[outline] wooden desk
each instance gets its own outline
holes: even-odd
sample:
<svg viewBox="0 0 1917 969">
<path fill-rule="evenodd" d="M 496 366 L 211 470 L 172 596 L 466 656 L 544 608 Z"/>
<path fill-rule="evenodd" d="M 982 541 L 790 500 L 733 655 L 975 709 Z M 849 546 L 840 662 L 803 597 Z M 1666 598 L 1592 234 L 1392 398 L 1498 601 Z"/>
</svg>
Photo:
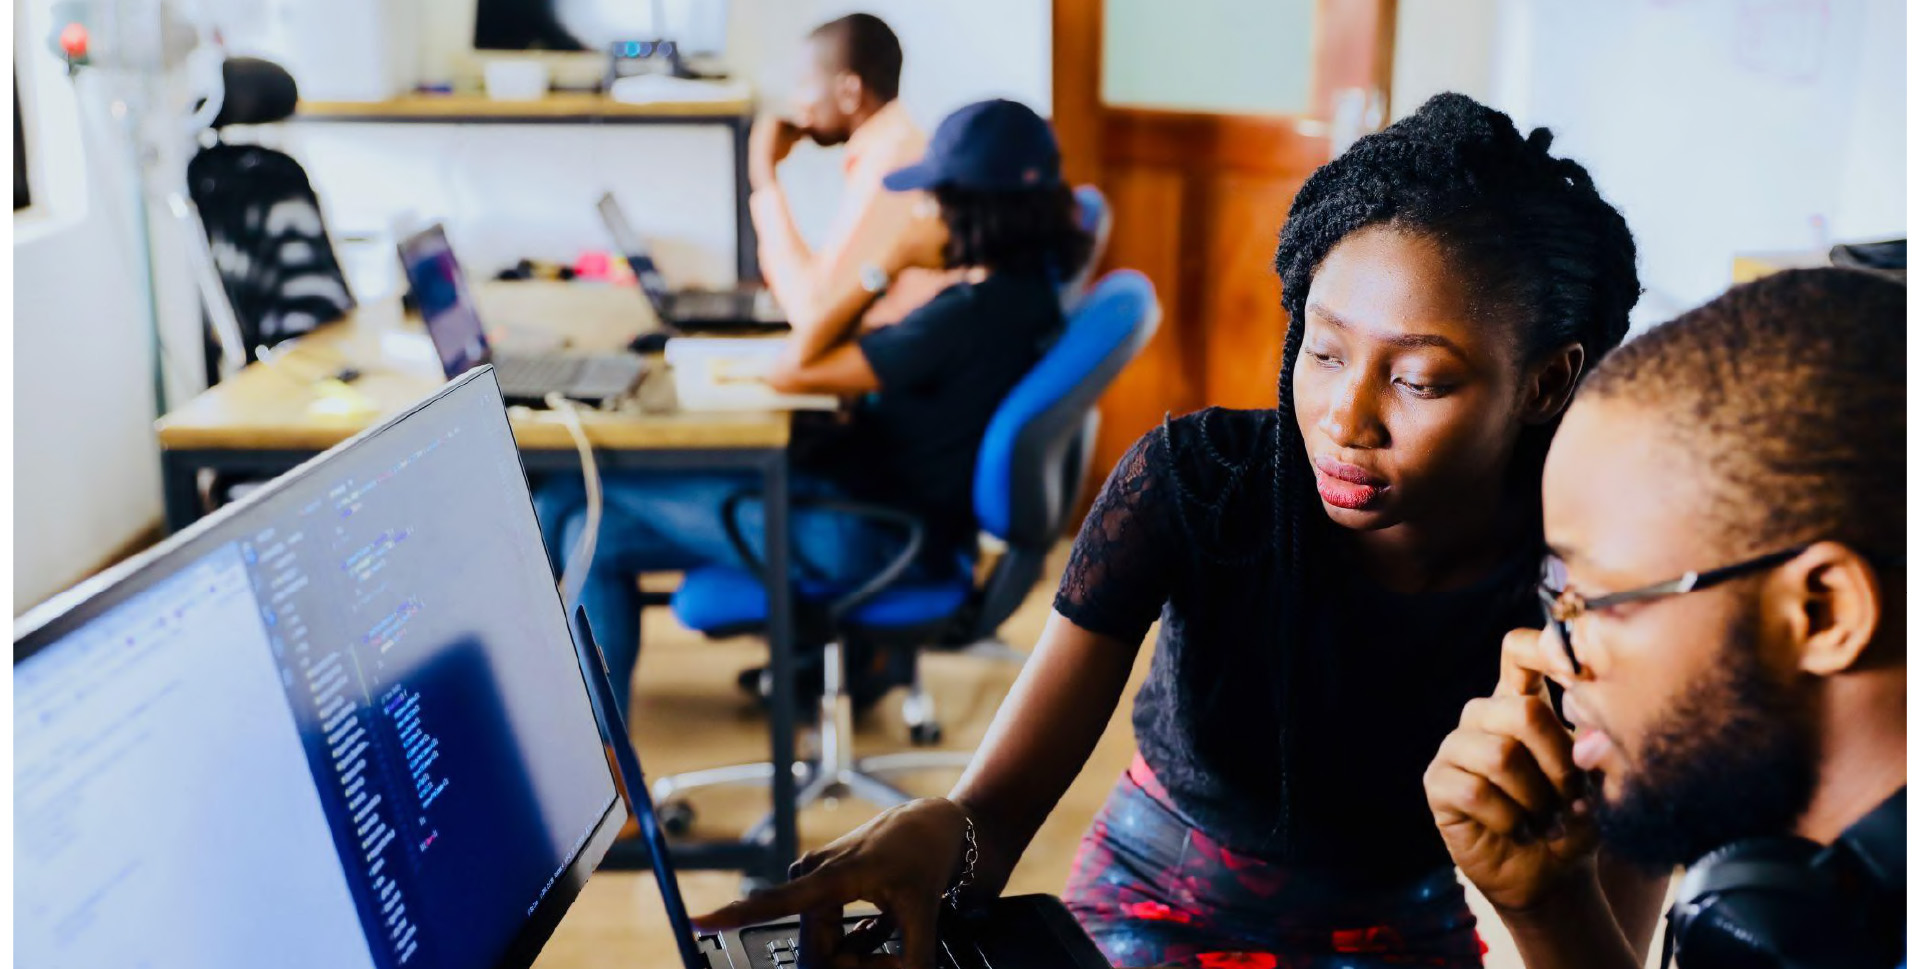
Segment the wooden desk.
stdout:
<svg viewBox="0 0 1917 969">
<path fill-rule="evenodd" d="M 300 340 L 270 364 L 255 364 L 174 410 L 157 422 L 159 441 L 164 451 L 221 452 L 322 451 L 420 399 L 445 381 L 417 320 L 402 320 L 396 299 L 369 306 Z M 634 335 L 657 326 L 652 310 L 633 287 L 590 284 L 517 282 L 483 284 L 475 288 L 481 318 L 511 346 L 512 333 L 557 332 L 572 350 L 609 350 L 623 347 Z M 655 359 L 637 399 L 616 412 L 585 410 L 581 419 L 594 448 L 614 452 L 680 450 L 783 449 L 790 439 L 791 415 L 782 412 L 689 414 L 675 411 L 663 362 Z M 574 446 L 561 419 L 551 411 L 514 409 L 512 421 L 517 440 L 526 451 L 574 451 Z M 350 385 L 327 379 L 347 366 L 362 372 Z M 408 356 L 394 353 L 402 347 L 418 351 Z"/>
<path fill-rule="evenodd" d="M 302 339 L 268 364 L 256 363 L 164 416 L 157 424 L 168 526 L 176 530 L 202 516 L 198 481 L 205 470 L 260 476 L 277 475 L 419 400 L 445 381 L 417 319 L 403 319 L 395 299 L 368 306 Z M 675 411 L 664 361 L 655 358 L 636 399 L 613 411 L 586 411 L 582 422 L 601 468 L 741 470 L 760 474 L 765 495 L 766 561 L 770 574 L 788 574 L 790 558 L 787 459 L 792 417 L 784 412 L 697 414 Z M 489 330 L 529 335 L 557 333 L 574 350 L 621 348 L 634 335 L 657 324 L 650 308 L 634 288 L 595 284 L 515 282 L 481 284 L 474 295 Z M 768 634 L 772 680 L 773 844 L 687 844 L 676 856 L 685 867 L 735 869 L 780 882 L 797 852 L 796 790 L 790 766 L 794 757 L 793 610 L 790 585 L 775 582 L 768 588 Z M 509 416 L 528 474 L 579 472 L 579 458 L 563 423 L 551 412 L 514 408 Z M 625 868 L 644 862 L 644 851 L 621 844 L 607 864 Z M 347 366 L 362 374 L 348 384 L 332 378 Z"/>
<path fill-rule="evenodd" d="M 755 104 L 749 100 L 631 104 L 593 93 L 555 92 L 536 100 L 515 101 L 491 99 L 481 94 L 415 94 L 374 102 L 300 101 L 291 122 L 321 122 L 477 124 L 576 124 L 705 125 L 723 127 L 732 135 L 735 208 L 736 272 L 741 283 L 760 280 L 756 238 L 750 217 L 747 151 Z"/>
<path fill-rule="evenodd" d="M 668 122 L 672 123 L 749 116 L 754 108 L 750 100 L 627 103 L 589 92 L 554 92 L 535 100 L 496 100 L 480 94 L 413 94 L 376 102 L 324 101 L 300 101 L 295 118 L 299 120 L 390 121 L 477 123 L 492 122 L 521 123 L 597 121 L 620 123 Z"/>
</svg>

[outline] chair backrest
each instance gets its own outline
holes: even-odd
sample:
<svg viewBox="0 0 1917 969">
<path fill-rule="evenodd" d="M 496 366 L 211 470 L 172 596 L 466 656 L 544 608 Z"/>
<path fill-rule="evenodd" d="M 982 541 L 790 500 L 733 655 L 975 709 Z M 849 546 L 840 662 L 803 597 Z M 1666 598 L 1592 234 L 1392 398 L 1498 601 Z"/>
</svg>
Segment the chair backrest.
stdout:
<svg viewBox="0 0 1917 969">
<path fill-rule="evenodd" d="M 244 356 L 254 358 L 259 348 L 305 333 L 355 307 L 323 221 L 317 198 L 303 167 L 285 152 L 254 144 L 216 143 L 201 150 L 187 165 L 187 190 L 206 238 L 211 262 L 244 342 Z M 281 121 L 295 111 L 298 95 L 293 78 L 276 63 L 252 58 L 230 58 L 222 64 L 223 95 L 213 129 Z"/>
<path fill-rule="evenodd" d="M 1088 284 L 1103 257 L 1112 229 L 1112 215 L 1110 207 L 1100 190 L 1090 185 L 1081 185 L 1074 190 L 1081 228 L 1092 235 L 1093 245 L 1085 264 L 1061 287 L 1061 304 L 1068 314 L 1082 301 Z"/>
<path fill-rule="evenodd" d="M 221 62 L 222 96 L 218 111 L 209 125 L 216 130 L 235 125 L 258 125 L 281 121 L 295 113 L 299 98 L 296 81 L 285 68 L 271 61 L 248 57 L 231 57 Z"/>
<path fill-rule="evenodd" d="M 328 235 L 316 196 L 301 165 L 283 152 L 257 145 L 216 144 L 200 151 L 187 165 L 188 190 L 207 236 L 213 262 L 247 344 L 248 357 L 255 356 L 258 349 L 309 331 L 344 314 L 355 305 Z"/>
<path fill-rule="evenodd" d="M 1042 569 L 1045 555 L 1058 536 L 1078 494 L 1097 424 L 1096 401 L 1149 340 L 1161 315 L 1151 282 L 1135 270 L 1118 270 L 1101 279 L 1072 313 L 1056 343 L 1000 404 L 981 442 L 974 484 L 975 512 L 982 528 L 1009 547 L 983 589 L 972 627 L 982 634 L 994 629 L 1021 602 Z"/>
</svg>

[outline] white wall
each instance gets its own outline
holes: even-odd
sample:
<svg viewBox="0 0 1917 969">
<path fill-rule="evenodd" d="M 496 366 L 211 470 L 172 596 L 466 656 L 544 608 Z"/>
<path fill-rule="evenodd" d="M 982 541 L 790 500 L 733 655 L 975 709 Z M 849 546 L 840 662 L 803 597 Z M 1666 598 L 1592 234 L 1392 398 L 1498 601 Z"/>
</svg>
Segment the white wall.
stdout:
<svg viewBox="0 0 1917 969">
<path fill-rule="evenodd" d="M 1047 117 L 1051 111 L 1051 0 L 864 0 L 733 0 L 729 59 L 750 77 L 765 109 L 774 110 L 789 97 L 796 76 L 801 40 L 818 24 L 858 10 L 880 16 L 899 35 L 904 56 L 900 102 L 928 134 L 945 115 L 970 102 L 999 96 L 1020 101 Z M 788 195 L 802 231 L 813 237 L 822 232 L 836 206 L 841 186 L 838 151 L 802 145 L 788 161 L 781 175 L 793 189 Z"/>
<path fill-rule="evenodd" d="M 70 584 L 156 523 L 161 515 L 157 449 L 153 434 L 152 358 L 143 282 L 136 253 L 130 169 L 99 112 L 86 110 L 60 65 L 37 43 L 21 44 L 19 63 L 35 200 L 34 209 L 14 217 L 14 424 L 14 609 L 17 614 Z M 23 11 L 25 37 L 46 37 L 49 2 L 39 2 Z"/>
<path fill-rule="evenodd" d="M 615 126 L 478 126 L 334 124 L 285 125 L 262 135 L 299 157 L 314 181 L 335 236 L 376 235 L 366 258 L 351 261 L 371 268 L 353 279 L 359 296 L 369 299 L 391 289 L 387 228 L 401 214 L 445 220 L 469 268 L 486 273 L 524 257 L 570 261 L 583 249 L 609 246 L 591 206 L 600 191 L 613 190 L 656 245 L 662 270 L 678 285 L 723 285 L 733 279 L 731 139 L 717 128 Z M 961 5 L 915 0 L 731 0 L 726 63 L 752 86 L 763 109 L 776 110 L 790 96 L 805 35 L 819 23 L 858 9 L 883 17 L 899 34 L 906 54 L 901 101 L 927 130 L 953 108 L 988 96 L 1014 97 L 1045 113 L 1050 111 L 1050 3 L 1046 0 L 982 0 Z M 473 0 L 411 0 L 417 4 L 420 78 L 474 86 L 484 57 L 470 50 Z M 840 152 L 807 146 L 796 151 L 783 170 L 801 231 L 816 237 L 829 221 L 841 191 Z M 287 38 L 273 27 L 274 9 L 294 9 L 320 0 L 273 0 L 232 12 L 239 47 L 274 57 Z M 559 76 L 574 81 L 597 77 L 601 62 L 590 54 L 547 57 Z"/>
<path fill-rule="evenodd" d="M 1732 256 L 1745 252 L 1828 248 L 1831 243 L 1903 235 L 1906 231 L 1906 9 L 1903 0 L 1846 0 L 1840 3 L 1757 0 L 1625 0 L 1596 4 L 1572 0 L 1401 0 L 1393 112 L 1400 117 L 1437 90 L 1461 90 L 1509 112 L 1521 127 L 1550 126 L 1557 150 L 1585 164 L 1606 196 L 1622 209 L 1637 239 L 1645 294 L 1635 318 L 1642 326 L 1706 301 L 1729 285 Z"/>
</svg>

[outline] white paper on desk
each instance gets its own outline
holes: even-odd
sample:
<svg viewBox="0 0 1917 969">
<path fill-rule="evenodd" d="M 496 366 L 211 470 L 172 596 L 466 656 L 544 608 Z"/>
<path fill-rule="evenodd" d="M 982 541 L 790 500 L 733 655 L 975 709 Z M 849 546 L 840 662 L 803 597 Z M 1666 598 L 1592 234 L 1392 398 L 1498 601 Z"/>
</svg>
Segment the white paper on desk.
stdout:
<svg viewBox="0 0 1917 969">
<path fill-rule="evenodd" d="M 429 336 L 423 332 L 405 331 L 390 331 L 379 334 L 380 353 L 387 359 L 401 362 L 407 366 L 418 368 L 439 368 L 441 364 L 437 351 Z"/>
<path fill-rule="evenodd" d="M 677 337 L 666 343 L 665 358 L 673 376 L 679 407 L 688 411 L 812 410 L 837 410 L 839 399 L 831 395 L 783 394 L 763 382 L 772 364 L 785 345 L 785 340 L 761 338 L 703 338 Z"/>
</svg>

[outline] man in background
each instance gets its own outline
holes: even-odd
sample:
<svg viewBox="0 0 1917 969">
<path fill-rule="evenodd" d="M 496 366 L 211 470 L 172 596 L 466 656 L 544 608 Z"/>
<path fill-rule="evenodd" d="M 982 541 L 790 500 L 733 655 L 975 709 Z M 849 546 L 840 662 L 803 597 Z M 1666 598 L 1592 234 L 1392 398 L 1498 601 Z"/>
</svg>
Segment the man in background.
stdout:
<svg viewBox="0 0 1917 969">
<path fill-rule="evenodd" d="M 758 238 L 760 266 L 767 284 L 798 334 L 823 326 L 835 328 L 864 315 L 881 298 L 875 316 L 894 321 L 938 292 L 949 281 L 933 271 L 915 272 L 897 281 L 882 270 L 883 255 L 899 247 L 901 237 L 927 220 L 923 193 L 888 193 L 880 183 L 885 174 L 917 161 L 925 152 L 926 138 L 898 100 L 903 53 L 897 36 L 879 17 L 857 12 L 819 26 L 809 35 L 801 77 L 787 115 L 761 118 L 753 127 L 748 152 L 751 218 Z M 816 248 L 809 246 L 798 231 L 777 167 L 803 138 L 823 147 L 844 146 L 845 190 L 833 221 Z"/>
</svg>

